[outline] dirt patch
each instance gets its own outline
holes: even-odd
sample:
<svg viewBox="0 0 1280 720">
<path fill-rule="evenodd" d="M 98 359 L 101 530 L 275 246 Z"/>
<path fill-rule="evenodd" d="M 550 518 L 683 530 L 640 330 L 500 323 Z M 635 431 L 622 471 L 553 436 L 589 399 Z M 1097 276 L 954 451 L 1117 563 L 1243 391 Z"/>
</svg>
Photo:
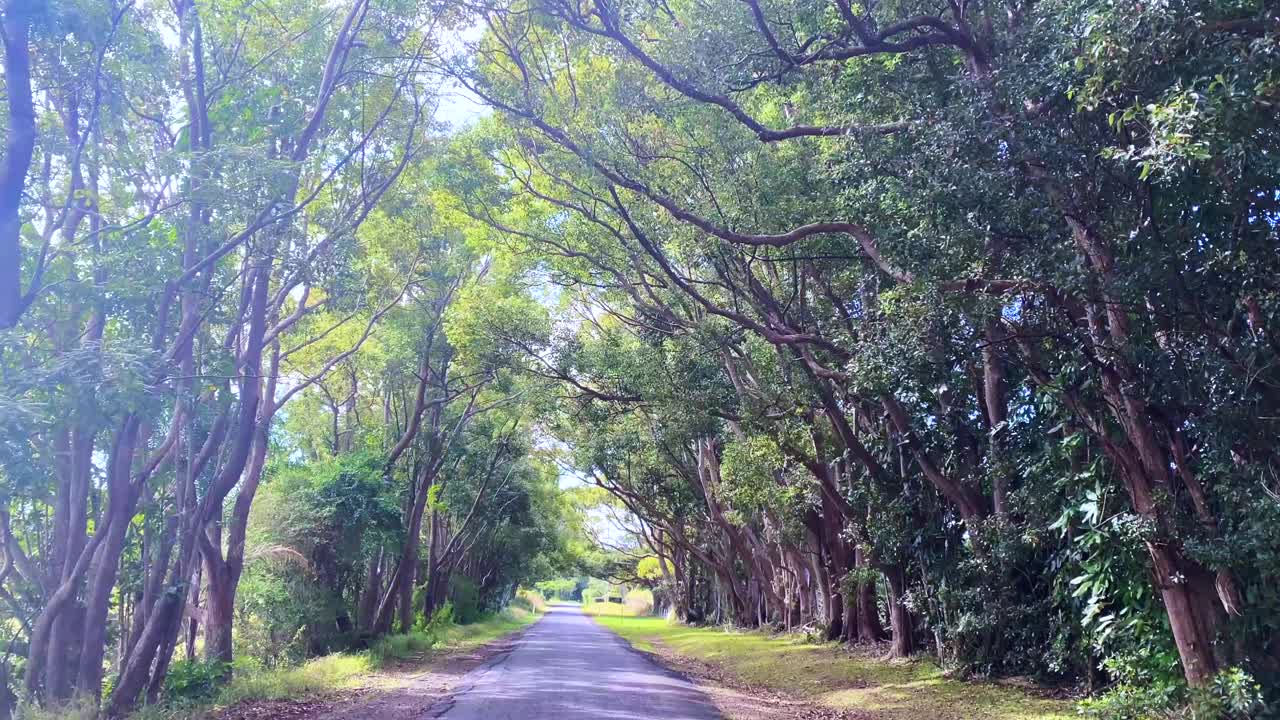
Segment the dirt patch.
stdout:
<svg viewBox="0 0 1280 720">
<path fill-rule="evenodd" d="M 214 714 L 203 716 L 220 720 L 264 720 L 271 719 L 294 720 L 313 717 L 317 710 L 325 705 L 324 701 L 304 701 L 281 700 L 277 701 L 256 701 L 239 704 Z"/>
<path fill-rule="evenodd" d="M 681 655 L 671 650 L 655 639 L 651 641 L 653 651 L 636 650 L 652 657 L 655 662 L 692 680 L 714 703 L 727 720 L 872 720 L 875 716 L 866 712 L 828 708 L 799 697 L 752 685 L 718 665 Z"/>
<path fill-rule="evenodd" d="M 379 720 L 421 720 L 436 703 L 449 697 L 464 676 L 472 670 L 510 651 L 525 631 L 521 630 L 488 644 L 466 649 L 430 653 L 415 660 L 406 660 L 369 676 L 365 686 L 322 698 L 301 700 L 249 701 L 227 708 L 209 716 L 211 720 L 366 720 L 372 718 Z"/>
</svg>

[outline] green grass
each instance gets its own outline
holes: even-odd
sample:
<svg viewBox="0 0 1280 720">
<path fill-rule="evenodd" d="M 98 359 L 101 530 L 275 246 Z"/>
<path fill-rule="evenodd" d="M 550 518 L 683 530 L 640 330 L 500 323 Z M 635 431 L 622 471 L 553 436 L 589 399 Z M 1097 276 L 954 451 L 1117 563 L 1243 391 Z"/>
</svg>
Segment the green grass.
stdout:
<svg viewBox="0 0 1280 720">
<path fill-rule="evenodd" d="M 338 653 L 313 659 L 299 666 L 281 669 L 238 668 L 231 682 L 221 689 L 211 704 L 147 707 L 132 716 L 132 720 L 190 720 L 203 717 L 209 711 L 248 701 L 316 698 L 339 691 L 362 687 L 370 684 L 379 669 L 390 661 L 426 657 L 428 652 L 465 649 L 485 644 L 529 625 L 540 617 L 537 613 L 513 607 L 472 624 L 446 626 L 434 637 L 419 632 L 382 638 L 369 651 L 358 653 Z M 22 720 L 92 720 L 96 712 L 87 706 L 48 710 L 23 709 L 18 716 Z"/>
<path fill-rule="evenodd" d="M 967 682 L 946 676 L 937 666 L 924 660 L 888 661 L 874 657 L 843 652 L 834 645 L 803 642 L 795 638 L 764 633 L 676 625 L 659 618 L 633 618 L 599 614 L 595 619 L 639 648 L 651 650 L 656 642 L 678 654 L 720 665 L 752 686 L 800 694 L 832 708 L 866 711 L 886 720 L 953 720 L 1064 720 L 1077 717 L 1070 702 L 1033 696 L 1023 689 L 989 683 Z"/>
<path fill-rule="evenodd" d="M 221 689 L 213 701 L 206 703 L 165 704 L 142 708 L 131 716 L 131 720 L 189 720 L 205 717 L 208 712 L 245 701 L 295 699 L 322 696 L 333 692 L 360 687 L 376 669 L 370 653 L 339 653 L 313 659 L 296 667 L 271 670 L 238 670 L 231 682 Z M 40 710 L 25 708 L 18 712 L 19 720 L 94 720 L 97 710 L 87 705 Z"/>
<path fill-rule="evenodd" d="M 239 672 L 219 694 L 216 705 L 225 706 L 248 700 L 268 700 L 294 698 L 322 695 L 330 692 L 358 687 L 364 678 L 375 669 L 369 653 L 350 654 L 340 653 L 313 659 L 299 666 L 286 669 L 256 672 Z"/>
<path fill-rule="evenodd" d="M 452 625 L 445 629 L 440 640 L 440 646 L 452 649 L 462 649 L 484 644 L 518 630 L 533 623 L 541 616 L 537 613 L 517 607 L 511 607 L 480 622 L 464 625 Z"/>
<path fill-rule="evenodd" d="M 415 631 L 411 633 L 387 636 L 378 640 L 367 653 L 374 667 L 380 667 L 391 662 L 421 657 L 429 651 L 440 649 L 463 649 L 486 643 L 519 629 L 533 622 L 540 616 L 536 613 L 519 607 L 511 607 L 496 614 L 490 615 L 477 622 L 465 625 L 452 624 L 434 632 Z"/>
</svg>

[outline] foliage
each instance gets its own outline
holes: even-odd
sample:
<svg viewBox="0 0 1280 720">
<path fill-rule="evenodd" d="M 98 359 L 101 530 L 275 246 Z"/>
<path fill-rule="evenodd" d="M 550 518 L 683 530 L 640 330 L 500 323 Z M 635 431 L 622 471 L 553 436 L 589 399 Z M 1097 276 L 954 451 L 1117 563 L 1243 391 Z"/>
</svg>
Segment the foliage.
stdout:
<svg viewBox="0 0 1280 720">
<path fill-rule="evenodd" d="M 280 466 L 269 470 L 250 518 L 250 536 L 253 548 L 238 597 L 239 632 L 245 653 L 269 665 L 296 664 L 307 657 L 351 646 L 354 632 L 346 598 L 359 591 L 369 554 L 393 541 L 399 531 L 399 513 L 394 495 L 381 479 L 382 458 L 370 453 L 357 453 L 305 464 Z M 344 623 L 349 627 L 344 636 L 340 628 Z"/>
<path fill-rule="evenodd" d="M 556 600 L 579 601 L 583 600 L 583 591 L 587 584 L 587 578 L 557 578 L 548 580 L 541 580 L 535 583 L 535 587 L 543 596 L 547 600 Z"/>
<path fill-rule="evenodd" d="M 177 703 L 207 702 L 216 696 L 224 680 L 232 670 L 226 663 L 216 661 L 181 661 L 173 664 L 166 678 L 164 691 L 167 701 Z"/>
<path fill-rule="evenodd" d="M 547 611 L 548 606 L 544 598 L 540 593 L 524 589 L 520 589 L 511 603 L 511 607 L 523 610 L 530 613 L 543 613 Z"/>
<path fill-rule="evenodd" d="M 446 605 L 451 608 L 452 614 L 458 623 L 463 625 L 473 623 L 479 618 L 481 611 L 478 584 L 466 578 L 458 578 L 451 586 L 450 594 L 451 600 Z"/>
<path fill-rule="evenodd" d="M 1274 547 L 1275 488 L 1276 220 L 1276 19 L 1265 3 L 1194 0 L 1137 6 L 1078 0 L 1028 6 L 767 2 L 666 5 L 625 1 L 587 10 L 569 3 L 493 0 L 479 16 L 487 33 L 456 60 L 455 77 L 498 111 L 452 141 L 443 162 L 451 205 L 505 272 L 544 286 L 554 318 L 501 329 L 521 351 L 505 359 L 525 373 L 558 384 L 542 425 L 566 450 L 576 476 L 613 495 L 597 509 L 606 540 L 634 558 L 599 575 L 648 583 L 680 620 L 809 630 L 854 644 L 887 641 L 899 657 L 927 651 L 948 671 L 1082 684 L 1206 689 L 1226 667 L 1244 667 L 1269 696 L 1278 692 L 1276 570 Z"/>
<path fill-rule="evenodd" d="M 1249 674 L 1238 668 L 1232 668 L 1217 675 L 1209 687 L 1190 691 L 1175 683 L 1159 683 L 1143 685 L 1124 684 L 1110 690 L 1100 697 L 1083 701 L 1080 709 L 1083 716 L 1100 720 L 1144 720 L 1149 718 L 1203 720 L 1243 720 L 1247 718 L 1264 717 L 1267 708 L 1262 695 L 1262 689 Z"/>
</svg>

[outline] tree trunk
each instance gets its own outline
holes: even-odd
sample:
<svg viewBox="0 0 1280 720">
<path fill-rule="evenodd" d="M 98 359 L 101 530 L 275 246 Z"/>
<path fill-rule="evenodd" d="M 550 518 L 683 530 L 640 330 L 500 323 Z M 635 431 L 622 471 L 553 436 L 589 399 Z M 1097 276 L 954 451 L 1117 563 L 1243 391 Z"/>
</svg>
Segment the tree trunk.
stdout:
<svg viewBox="0 0 1280 720">
<path fill-rule="evenodd" d="M 204 656 L 207 661 L 231 663 L 234 657 L 233 638 L 234 603 L 236 584 L 233 580 L 231 569 L 227 563 L 216 557 L 205 557 L 204 569 L 207 591 L 204 597 Z"/>
<path fill-rule="evenodd" d="M 75 600 L 76 591 L 89 565 L 90 560 L 99 543 L 107 537 L 113 519 L 108 514 L 88 545 L 80 554 L 69 577 L 56 587 L 49 597 L 43 609 L 33 625 L 30 633 L 29 654 L 24 680 L 27 695 L 32 698 L 38 695 L 45 675 L 54 624 Z"/>
<path fill-rule="evenodd" d="M 135 651 L 130 657 L 112 694 L 106 713 L 108 718 L 121 718 L 135 706 L 147 684 L 152 662 L 156 659 L 157 651 L 164 643 L 164 638 L 178 622 L 184 601 L 180 594 L 169 592 L 159 599 L 151 618 L 135 646 Z"/>
<path fill-rule="evenodd" d="M 379 605 L 374 625 L 374 631 L 377 635 L 389 632 L 392 626 L 393 615 L 398 609 L 401 629 L 405 633 L 412 629 L 412 591 L 417 569 L 419 549 L 419 537 L 429 489 L 419 486 L 415 493 L 408 520 L 405 541 L 387 592 Z"/>
<path fill-rule="evenodd" d="M 61 701 L 71 697 L 81 650 L 81 630 L 83 626 L 85 607 L 79 603 L 78 596 L 84 572 L 76 573 L 75 565 L 87 542 L 89 490 L 92 476 L 95 432 L 79 421 L 71 432 L 71 463 L 69 483 L 66 487 L 64 535 L 57 542 L 61 543 L 61 568 L 57 569 L 59 580 L 74 584 L 67 611 L 53 615 L 45 651 L 47 655 L 44 684 L 45 693 L 49 698 Z M 90 345 L 101 338 L 101 326 L 96 311 L 83 344 Z M 31 652 L 39 652 L 39 648 L 33 647 Z"/>
<path fill-rule="evenodd" d="M 845 619 L 845 605 L 843 597 L 839 590 L 837 582 L 829 581 L 827 588 L 825 603 L 827 609 L 826 628 L 825 638 L 829 641 L 834 641 L 844 637 Z"/>
<path fill-rule="evenodd" d="M 201 604 L 202 575 L 203 564 L 196 567 L 196 572 L 191 585 L 191 592 L 188 601 L 191 605 L 191 612 L 187 620 L 185 632 L 185 639 L 184 656 L 189 663 L 196 659 L 196 648 L 200 627 L 199 619 Z"/>
<path fill-rule="evenodd" d="M 19 0 L 8 0 L 5 4 L 2 27 L 5 52 L 4 71 L 8 110 L 8 129 L 3 168 L 0 172 L 0 329 L 14 327 L 22 311 L 21 278 L 22 267 L 20 206 L 27 175 L 34 152 L 36 128 L 31 82 L 31 65 L 29 45 L 30 14 L 36 5 Z"/>
<path fill-rule="evenodd" d="M 371 632 L 378 603 L 382 590 L 382 565 L 384 561 L 385 549 L 380 547 L 376 556 L 369 561 L 364 587 L 360 597 L 360 602 L 357 615 L 357 622 L 360 633 Z"/>
<path fill-rule="evenodd" d="M 857 621 L 857 634 L 856 641 L 863 643 L 874 643 L 883 641 L 886 636 L 878 612 L 878 607 L 875 584 L 871 582 L 860 582 L 855 590 Z M 861 547 L 855 547 L 855 565 L 859 572 L 866 572 L 870 566 Z"/>
<path fill-rule="evenodd" d="M 1003 519 L 1007 513 L 1008 477 L 1003 466 L 1006 441 L 1009 432 L 1006 427 L 1008 412 L 1005 366 L 998 349 L 998 343 L 1005 340 L 997 319 L 988 317 L 983 328 L 986 340 L 982 350 L 983 368 L 983 401 L 990 426 L 990 457 L 988 463 L 995 469 L 992 478 L 994 515 Z"/>
<path fill-rule="evenodd" d="M 245 560 L 245 547 L 250 510 L 263 474 L 269 442 L 269 430 L 277 408 L 275 401 L 276 379 L 279 370 L 280 350 L 276 342 L 264 387 L 259 390 L 261 402 L 254 429 L 253 447 L 230 518 L 225 560 L 220 557 L 222 550 L 218 536 L 210 535 L 210 545 L 205 545 L 208 593 L 205 603 L 205 654 L 207 659 L 230 664 L 234 660 L 233 631 L 235 599 Z"/>
<path fill-rule="evenodd" d="M 106 639 L 106 630 L 111 601 L 130 520 L 134 513 L 138 499 L 131 482 L 131 465 L 139 427 L 138 419 L 130 413 L 126 418 L 118 434 L 110 462 L 110 469 L 108 511 L 113 519 L 106 539 L 97 549 L 90 571 L 82 647 L 79 660 L 76 688 L 80 694 L 90 696 L 95 702 L 100 700 Z"/>
<path fill-rule="evenodd" d="M 891 658 L 907 658 L 915 652 L 914 624 L 910 612 L 904 603 L 906 588 L 905 572 L 901 566 L 889 566 L 883 570 L 889 589 L 889 614 L 892 633 Z"/>
<path fill-rule="evenodd" d="M 840 639 L 844 643 L 848 645 L 858 644 L 860 627 L 858 611 L 857 592 L 847 590 L 840 595 L 843 607 L 844 631 Z"/>
<path fill-rule="evenodd" d="M 1203 687 L 1209 684 L 1220 668 L 1214 649 L 1217 628 L 1215 623 L 1220 611 L 1213 599 L 1216 595 L 1212 588 L 1212 577 L 1202 569 L 1181 561 L 1178 553 L 1167 545 L 1149 542 L 1147 546 L 1153 562 L 1157 585 L 1162 597 L 1187 681 L 1192 687 Z M 1209 583 L 1208 592 L 1197 592 L 1205 583 Z"/>
</svg>

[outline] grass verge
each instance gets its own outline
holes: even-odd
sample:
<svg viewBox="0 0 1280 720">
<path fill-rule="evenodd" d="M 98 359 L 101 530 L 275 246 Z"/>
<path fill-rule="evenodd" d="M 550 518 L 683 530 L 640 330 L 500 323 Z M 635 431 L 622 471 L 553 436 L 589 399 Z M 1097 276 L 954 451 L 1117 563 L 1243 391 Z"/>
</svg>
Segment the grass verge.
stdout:
<svg viewBox="0 0 1280 720">
<path fill-rule="evenodd" d="M 440 649 L 449 650 L 464 649 L 486 643 L 520 629 L 536 620 L 540 616 L 536 612 L 519 607 L 511 607 L 477 622 L 465 625 L 450 624 L 427 632 L 417 631 L 405 634 L 386 636 L 375 642 L 366 654 L 372 668 L 378 668 L 392 662 L 418 658 L 430 651 Z"/>
<path fill-rule="evenodd" d="M 834 645 L 803 642 L 795 638 L 764 633 L 675 625 L 663 619 L 596 615 L 595 619 L 640 649 L 653 650 L 656 643 L 668 651 L 718 666 L 752 687 L 800 695 L 813 702 L 835 709 L 860 711 L 888 720 L 946 719 L 1005 720 L 1064 720 L 1077 717 L 1070 701 L 1038 697 L 1021 688 L 1004 685 L 964 681 L 946 676 L 937 666 L 925 660 L 887 661 L 874 655 L 845 652 Z"/>
<path fill-rule="evenodd" d="M 468 625 L 449 625 L 440 629 L 433 637 L 423 632 L 383 637 L 368 651 L 357 653 L 338 653 L 313 659 L 295 667 L 279 669 L 238 668 L 231 682 L 220 689 L 209 702 L 161 705 L 144 708 L 132 716 L 131 720 L 190 720 L 209 717 L 218 710 L 248 701 L 303 700 L 318 698 L 368 685 L 381 668 L 395 661 L 428 658 L 428 653 L 467 649 L 488 643 L 525 627 L 538 619 L 539 613 L 517 607 L 513 607 Z M 56 711 L 27 709 L 19 713 L 20 720 L 93 720 L 96 710 L 88 706 L 66 708 Z"/>
<path fill-rule="evenodd" d="M 538 619 L 538 614 L 518 607 L 512 607 L 470 624 L 445 626 L 433 635 L 419 632 L 383 637 L 368 651 L 360 653 L 340 653 L 314 659 L 294 668 L 256 673 L 237 673 L 232 682 L 222 689 L 213 706 L 223 707 L 250 700 L 300 699 L 363 686 L 376 671 L 391 662 L 425 658 L 429 652 L 460 650 L 484 644 L 521 629 Z"/>
</svg>

